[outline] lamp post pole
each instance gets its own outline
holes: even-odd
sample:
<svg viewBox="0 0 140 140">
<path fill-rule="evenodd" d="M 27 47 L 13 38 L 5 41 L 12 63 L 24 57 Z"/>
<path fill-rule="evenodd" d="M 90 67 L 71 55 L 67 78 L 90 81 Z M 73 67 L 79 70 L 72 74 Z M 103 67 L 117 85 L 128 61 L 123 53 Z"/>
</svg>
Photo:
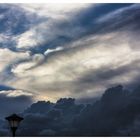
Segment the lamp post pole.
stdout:
<svg viewBox="0 0 140 140">
<path fill-rule="evenodd" d="M 16 131 L 19 125 L 19 124 L 23 119 L 23 118 L 15 114 L 12 114 L 12 115 L 5 118 L 7 120 L 8 120 L 12 133 L 12 136 L 15 137 L 16 135 Z"/>
<path fill-rule="evenodd" d="M 12 134 L 14 138 L 16 136 L 16 132 L 17 128 L 16 127 L 11 129 L 12 130 Z"/>
</svg>

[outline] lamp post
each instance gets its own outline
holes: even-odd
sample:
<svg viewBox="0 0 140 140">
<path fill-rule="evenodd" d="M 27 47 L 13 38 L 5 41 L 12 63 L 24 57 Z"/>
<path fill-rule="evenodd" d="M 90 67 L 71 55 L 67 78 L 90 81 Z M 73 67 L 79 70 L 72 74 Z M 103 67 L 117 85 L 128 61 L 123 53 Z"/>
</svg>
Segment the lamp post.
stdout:
<svg viewBox="0 0 140 140">
<path fill-rule="evenodd" d="M 9 116 L 4 119 L 8 120 L 12 133 L 13 137 L 15 137 L 15 134 L 20 122 L 24 119 L 23 118 L 15 114 L 13 114 Z"/>
</svg>

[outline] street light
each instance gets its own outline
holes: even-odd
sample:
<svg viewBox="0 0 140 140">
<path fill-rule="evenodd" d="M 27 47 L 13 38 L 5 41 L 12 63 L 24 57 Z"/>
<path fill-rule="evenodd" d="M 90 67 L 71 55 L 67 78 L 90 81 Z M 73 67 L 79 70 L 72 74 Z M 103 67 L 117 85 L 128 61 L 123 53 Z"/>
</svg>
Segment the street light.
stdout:
<svg viewBox="0 0 140 140">
<path fill-rule="evenodd" d="M 8 120 L 12 133 L 13 137 L 15 137 L 15 133 L 19 125 L 19 124 L 23 119 L 23 118 L 15 114 L 13 114 L 9 116 L 4 119 Z"/>
</svg>

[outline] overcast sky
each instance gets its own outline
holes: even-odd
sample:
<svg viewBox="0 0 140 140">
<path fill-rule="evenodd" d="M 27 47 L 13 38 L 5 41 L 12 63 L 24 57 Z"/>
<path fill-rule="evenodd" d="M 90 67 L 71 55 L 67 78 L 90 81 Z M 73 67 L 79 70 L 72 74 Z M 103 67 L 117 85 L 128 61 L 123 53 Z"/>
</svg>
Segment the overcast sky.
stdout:
<svg viewBox="0 0 140 140">
<path fill-rule="evenodd" d="M 140 56 L 140 52 L 139 45 L 140 41 L 139 37 L 140 33 L 139 27 L 140 23 L 140 4 L 88 4 L 84 3 L 64 4 L 61 3 L 57 4 L 49 4 L 0 4 L 0 86 L 1 99 L 6 98 L 6 105 L 9 99 L 20 100 L 16 97 L 24 97 L 21 103 L 26 103 L 29 105 L 32 101 L 41 100 L 49 100 L 54 102 L 58 99 L 64 97 L 72 97 L 78 99 L 84 99 L 93 98 L 101 95 L 105 89 L 116 85 L 121 84 L 127 87 L 131 87 L 134 85 L 139 84 Z"/>
</svg>

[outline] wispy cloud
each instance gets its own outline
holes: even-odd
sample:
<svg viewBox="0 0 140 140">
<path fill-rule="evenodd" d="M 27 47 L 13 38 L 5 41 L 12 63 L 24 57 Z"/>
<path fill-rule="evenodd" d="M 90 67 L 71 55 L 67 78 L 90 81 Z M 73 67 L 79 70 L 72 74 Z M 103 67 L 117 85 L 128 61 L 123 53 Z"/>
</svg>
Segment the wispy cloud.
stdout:
<svg viewBox="0 0 140 140">
<path fill-rule="evenodd" d="M 6 5 L 14 14 L 17 7 L 19 12 L 21 12 L 16 19 L 20 22 L 26 17 L 23 24 L 27 28 L 15 34 L 14 31 L 20 29 L 19 24 L 14 25 L 14 29 L 10 23 L 11 29 L 7 31 L 10 35 L 5 35 L 3 31 L 1 32 L 0 39 L 2 43 L 2 46 L 0 59 L 6 60 L 6 63 L 1 60 L 1 73 L 0 78 L 7 85 L 13 85 L 13 87 L 28 90 L 35 93 L 38 99 L 49 99 L 54 101 L 61 97 L 68 97 L 83 98 L 92 97 L 100 95 L 105 88 L 115 84 L 122 83 L 125 85 L 131 85 L 139 75 L 139 66 L 140 54 L 138 50 L 139 46 L 139 30 L 138 25 L 140 24 L 139 19 L 139 4 L 75 4 L 69 5 L 65 4 L 61 5 L 50 4 L 42 5 L 43 4 L 35 5 L 22 4 L 20 5 L 17 4 L 13 5 Z M 12 46 L 8 46 L 8 42 L 12 43 Z M 3 12 L 2 17 L 6 15 Z M 10 76 L 6 78 L 7 73 Z M 7 54 L 9 57 L 7 60 Z M 13 22 L 13 20 L 9 22 Z"/>
</svg>

